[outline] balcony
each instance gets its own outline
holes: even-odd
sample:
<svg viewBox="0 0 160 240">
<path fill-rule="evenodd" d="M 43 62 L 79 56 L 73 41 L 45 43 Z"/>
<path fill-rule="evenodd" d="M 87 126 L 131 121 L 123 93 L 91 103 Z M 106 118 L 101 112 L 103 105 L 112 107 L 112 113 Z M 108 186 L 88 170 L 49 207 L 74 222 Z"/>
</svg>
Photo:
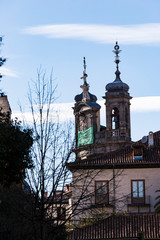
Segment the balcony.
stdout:
<svg viewBox="0 0 160 240">
<path fill-rule="evenodd" d="M 138 201 L 134 202 L 132 198 L 130 197 L 132 196 L 128 196 L 127 199 L 127 212 L 130 213 L 150 213 L 151 211 L 150 206 L 151 208 L 150 203 L 150 195 L 147 195 L 147 197 L 146 195 L 144 199 L 143 202 L 141 198 L 139 202 Z"/>
<path fill-rule="evenodd" d="M 113 130 L 105 130 L 98 132 L 96 132 L 95 137 L 95 142 L 98 143 L 105 143 L 107 141 L 118 141 L 116 140 L 129 141 L 130 139 L 130 138 L 128 134 L 129 133 L 124 133 L 119 130 L 120 129 L 115 129 Z"/>
</svg>

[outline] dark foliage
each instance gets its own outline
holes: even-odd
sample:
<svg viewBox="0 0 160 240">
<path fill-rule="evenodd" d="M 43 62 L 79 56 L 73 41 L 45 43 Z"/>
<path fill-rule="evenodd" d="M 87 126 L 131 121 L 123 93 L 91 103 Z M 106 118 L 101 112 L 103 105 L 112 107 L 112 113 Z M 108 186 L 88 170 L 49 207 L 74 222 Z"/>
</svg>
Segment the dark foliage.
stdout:
<svg viewBox="0 0 160 240">
<path fill-rule="evenodd" d="M 25 169 L 28 168 L 32 168 L 33 166 L 30 150 L 31 147 L 33 143 L 32 132 L 32 130 L 27 128 L 28 129 L 22 129 L 21 124 L 17 119 L 11 121 L 9 116 L 1 112 L 0 113 L 0 184 L 4 186 L 8 186 L 8 187 L 13 183 L 17 183 L 15 184 L 21 183 L 21 182 L 24 177 Z"/>
<path fill-rule="evenodd" d="M 44 232 L 43 233 L 43 238 L 41 238 L 41 214 L 40 209 L 34 207 L 35 203 L 35 197 L 30 193 L 26 194 L 22 189 L 15 185 L 7 188 L 0 187 L 0 239 L 8 239 L 7 237 L 11 237 L 9 239 L 18 240 L 38 240 L 42 239 L 53 240 L 66 240 L 66 235 L 65 226 L 58 226 L 52 223 L 54 222 L 49 220 L 48 218 L 43 221 Z"/>
</svg>

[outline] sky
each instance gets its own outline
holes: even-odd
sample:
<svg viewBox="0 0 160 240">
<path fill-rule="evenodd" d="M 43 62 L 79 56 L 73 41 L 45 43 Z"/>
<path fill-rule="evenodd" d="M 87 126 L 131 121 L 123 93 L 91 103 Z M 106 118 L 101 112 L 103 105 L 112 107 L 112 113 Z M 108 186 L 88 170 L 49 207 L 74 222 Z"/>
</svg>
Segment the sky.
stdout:
<svg viewBox="0 0 160 240">
<path fill-rule="evenodd" d="M 121 48 L 119 68 L 121 72 L 121 80 L 128 84 L 130 88 L 129 92 L 133 98 L 131 102 L 131 114 L 132 140 L 138 140 L 151 131 L 158 131 L 160 120 L 160 73 L 159 75 L 160 62 L 159 58 L 160 54 L 160 0 L 95 0 L 42 0 L 8 0 L 6 1 L 1 1 L 1 9 L 0 34 L 3 38 L 0 55 L 8 59 L 4 66 L 0 71 L 4 76 L 0 84 L 0 89 L 7 94 L 12 110 L 14 116 L 19 116 L 19 104 L 25 107 L 28 103 L 27 96 L 28 84 L 37 78 L 37 71 L 41 66 L 49 77 L 52 70 L 55 87 L 57 85 L 55 108 L 60 110 L 64 122 L 68 118 L 73 119 L 73 113 L 71 108 L 74 104 L 74 99 L 75 95 L 81 93 L 80 85 L 82 84 L 81 78 L 83 71 L 83 57 L 86 57 L 88 79 L 87 80 L 90 86 L 90 92 L 96 95 L 102 107 L 101 112 L 101 123 L 105 125 L 105 115 L 104 102 L 102 96 L 105 96 L 105 86 L 110 82 L 114 81 L 115 77 L 114 73 L 116 68 L 114 61 L 114 55 L 112 51 L 117 40 Z"/>
</svg>

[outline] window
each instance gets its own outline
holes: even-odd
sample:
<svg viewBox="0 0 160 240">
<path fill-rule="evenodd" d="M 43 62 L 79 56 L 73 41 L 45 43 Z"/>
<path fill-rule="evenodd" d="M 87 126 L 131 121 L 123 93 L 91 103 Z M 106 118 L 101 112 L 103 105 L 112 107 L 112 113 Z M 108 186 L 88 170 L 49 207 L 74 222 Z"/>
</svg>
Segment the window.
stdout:
<svg viewBox="0 0 160 240">
<path fill-rule="evenodd" d="M 95 184 L 95 203 L 98 204 L 108 204 L 109 202 L 109 186 L 108 181 L 96 181 Z"/>
<path fill-rule="evenodd" d="M 134 146 L 134 160 L 142 160 L 143 158 L 143 148 L 141 147 L 137 147 L 135 148 Z"/>
<path fill-rule="evenodd" d="M 112 128 L 113 130 L 118 129 L 119 129 L 119 112 L 118 108 L 113 108 L 112 111 L 112 115 L 111 113 L 112 119 Z"/>
<path fill-rule="evenodd" d="M 145 184 L 144 180 L 132 180 L 131 183 L 131 191 L 132 199 L 132 203 L 145 203 Z"/>
<path fill-rule="evenodd" d="M 63 207 L 57 207 L 57 219 L 60 220 L 65 220 L 66 214 L 65 208 Z"/>
</svg>

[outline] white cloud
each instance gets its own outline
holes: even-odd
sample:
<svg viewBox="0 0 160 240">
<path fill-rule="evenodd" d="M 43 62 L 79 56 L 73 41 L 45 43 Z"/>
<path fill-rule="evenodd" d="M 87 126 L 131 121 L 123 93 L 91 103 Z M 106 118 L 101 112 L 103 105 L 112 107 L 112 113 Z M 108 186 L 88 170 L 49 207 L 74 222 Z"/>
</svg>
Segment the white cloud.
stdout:
<svg viewBox="0 0 160 240">
<path fill-rule="evenodd" d="M 79 39 L 101 43 L 107 44 L 108 43 L 112 43 L 118 40 L 122 44 L 149 44 L 160 43 L 160 23 L 147 23 L 149 24 L 126 25 L 119 26 L 119 25 L 109 25 L 75 24 L 66 24 L 48 25 L 44 25 L 28 27 L 23 30 L 23 33 L 33 35 L 41 35 L 50 38 L 59 38 L 64 39 L 68 38 L 73 39 Z"/>
<path fill-rule="evenodd" d="M 145 97 L 133 98 L 131 101 L 131 111 L 134 112 L 156 112 L 160 111 L 160 96 L 151 96 L 149 97 Z"/>
<path fill-rule="evenodd" d="M 159 111 L 160 113 L 160 96 L 152 96 L 148 97 L 139 97 L 131 99 L 131 112 L 157 112 Z M 105 105 L 104 107 L 104 101 L 99 101 L 98 103 L 100 104 L 104 112 Z"/>
<path fill-rule="evenodd" d="M 10 69 L 3 67 L 1 67 L 0 72 L 1 74 L 7 76 L 17 78 L 18 76 L 16 72 Z"/>
<path fill-rule="evenodd" d="M 61 103 L 57 104 L 52 104 L 51 109 L 50 115 L 50 119 L 52 119 L 52 121 L 62 122 L 67 121 L 74 120 L 73 110 L 72 108 L 74 104 L 75 103 Z M 28 123 L 32 123 L 33 121 L 32 115 L 30 111 L 28 110 L 22 113 L 19 111 L 14 111 L 13 110 L 12 115 L 13 120 L 16 116 L 19 120 L 23 121 L 23 120 Z M 38 119 L 38 112 L 37 114 L 35 110 L 35 119 Z M 44 107 L 44 112 L 46 109 L 44 105 Z M 44 116 L 45 118 L 45 113 Z M 35 108 L 36 110 L 36 107 Z"/>
<path fill-rule="evenodd" d="M 154 96 L 150 97 L 145 97 L 133 98 L 131 101 L 131 111 L 136 113 L 137 112 L 155 112 L 160 111 L 160 96 Z M 72 108 L 74 105 L 74 103 L 61 103 L 57 104 L 53 104 L 52 108 L 55 110 L 52 113 L 52 119 L 61 122 L 67 121 L 74 120 L 73 110 Z M 103 122 L 105 122 L 105 108 L 104 101 L 98 101 L 98 102 L 101 106 L 101 117 Z M 27 112 L 24 112 L 23 117 L 25 120 L 25 121 L 29 123 L 32 122 L 32 116 L 30 112 L 29 111 L 25 111 Z M 18 117 L 19 120 L 22 120 L 22 114 L 19 112 L 13 112 L 12 114 L 12 118 Z"/>
</svg>

